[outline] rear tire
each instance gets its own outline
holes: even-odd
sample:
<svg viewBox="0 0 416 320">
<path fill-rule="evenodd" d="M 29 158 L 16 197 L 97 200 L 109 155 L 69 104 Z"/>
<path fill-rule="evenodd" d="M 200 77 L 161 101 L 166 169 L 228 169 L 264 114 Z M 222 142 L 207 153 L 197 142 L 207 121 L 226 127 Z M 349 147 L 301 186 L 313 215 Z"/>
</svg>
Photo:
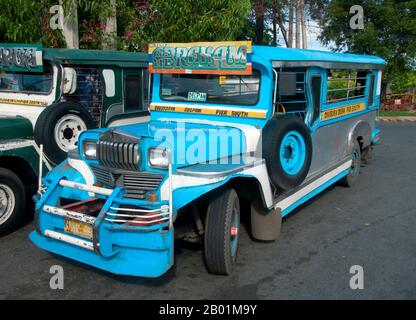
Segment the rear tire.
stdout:
<svg viewBox="0 0 416 320">
<path fill-rule="evenodd" d="M 82 131 L 94 128 L 94 122 L 91 116 L 87 110 L 78 104 L 64 102 L 48 106 L 42 113 L 37 120 L 34 132 L 35 140 L 38 145 L 43 144 L 45 154 L 49 161 L 56 165 L 66 159 L 68 150 L 69 151 L 76 148 L 79 135 Z"/>
<path fill-rule="evenodd" d="M 361 160 L 363 164 L 369 165 L 372 161 L 374 158 L 374 149 L 373 145 L 369 145 L 369 146 L 363 149 L 361 153 Z"/>
<path fill-rule="evenodd" d="M 356 141 L 354 144 L 352 155 L 352 162 L 351 166 L 350 171 L 347 176 L 341 179 L 340 184 L 343 186 L 348 187 L 352 187 L 356 182 L 358 178 L 360 172 L 361 162 L 361 151 L 359 143 Z"/>
<path fill-rule="evenodd" d="M 26 195 L 25 189 L 23 184 L 19 177 L 16 174 L 9 170 L 4 168 L 0 168 L 0 234 L 8 233 L 16 229 L 20 224 L 24 218 L 24 214 Z"/>
<path fill-rule="evenodd" d="M 227 275 L 231 274 L 237 258 L 240 222 L 240 205 L 238 195 L 234 189 L 228 189 L 216 193 L 213 197 L 208 207 L 205 228 L 205 239 L 204 243 L 205 257 L 207 268 L 210 273 L 222 275 Z"/>
</svg>

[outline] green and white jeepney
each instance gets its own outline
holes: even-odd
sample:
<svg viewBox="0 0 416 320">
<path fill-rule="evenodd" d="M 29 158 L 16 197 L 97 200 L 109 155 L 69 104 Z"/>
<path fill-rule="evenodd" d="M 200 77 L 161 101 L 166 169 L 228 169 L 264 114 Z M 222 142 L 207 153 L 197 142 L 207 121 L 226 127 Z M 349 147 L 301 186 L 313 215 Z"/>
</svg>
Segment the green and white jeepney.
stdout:
<svg viewBox="0 0 416 320">
<path fill-rule="evenodd" d="M 38 45 L 10 44 L 0 44 L 0 114 L 10 116 L 20 115 L 30 120 L 34 129 L 34 136 L 38 145 L 43 144 L 46 157 L 52 164 L 57 164 L 64 160 L 68 151 L 75 149 L 79 134 L 82 130 L 140 122 L 147 118 L 148 114 L 145 104 L 147 89 L 144 87 L 148 84 L 146 55 L 142 53 L 84 50 L 56 49 L 45 49 Z"/>
<path fill-rule="evenodd" d="M 12 230 L 19 226 L 27 213 L 31 211 L 32 197 L 38 188 L 38 177 L 46 173 L 50 168 L 49 164 L 40 158 L 40 150 L 33 139 L 33 131 L 31 122 L 27 119 L 20 117 L 14 117 L 0 116 L 0 235 Z M 41 159 L 42 167 L 38 164 Z"/>
</svg>

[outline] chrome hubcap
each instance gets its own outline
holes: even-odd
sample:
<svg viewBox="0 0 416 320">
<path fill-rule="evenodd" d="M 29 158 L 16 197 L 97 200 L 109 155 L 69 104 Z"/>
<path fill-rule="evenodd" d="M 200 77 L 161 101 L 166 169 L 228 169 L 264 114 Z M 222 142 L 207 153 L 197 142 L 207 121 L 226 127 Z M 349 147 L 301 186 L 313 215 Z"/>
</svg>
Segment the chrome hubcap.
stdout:
<svg viewBox="0 0 416 320">
<path fill-rule="evenodd" d="M 87 129 L 85 122 L 78 116 L 70 114 L 64 116 L 60 118 L 55 127 L 54 133 L 56 142 L 59 148 L 65 152 L 75 149 L 78 140 L 79 134 L 83 131 Z"/>
<path fill-rule="evenodd" d="M 9 186 L 2 184 L 0 184 L 0 225 L 6 222 L 10 217 L 11 216 L 15 206 L 15 198 L 14 194 L 12 190 Z"/>
</svg>

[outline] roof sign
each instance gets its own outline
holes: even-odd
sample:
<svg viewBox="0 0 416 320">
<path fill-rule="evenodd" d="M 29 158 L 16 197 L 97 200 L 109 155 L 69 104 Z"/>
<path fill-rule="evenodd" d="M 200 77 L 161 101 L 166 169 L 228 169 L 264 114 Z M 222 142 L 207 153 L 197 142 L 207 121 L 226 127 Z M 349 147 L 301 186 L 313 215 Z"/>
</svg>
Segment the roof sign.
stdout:
<svg viewBox="0 0 416 320">
<path fill-rule="evenodd" d="M 149 45 L 148 60 L 149 58 L 149 72 L 154 73 L 185 74 L 216 74 L 225 75 L 230 74 L 239 75 L 252 74 L 251 53 L 251 41 L 227 41 L 225 42 L 208 42 L 186 43 L 158 43 Z"/>
<path fill-rule="evenodd" d="M 0 68 L 16 72 L 43 72 L 42 51 L 42 46 L 38 45 L 12 44 L 0 44 Z"/>
</svg>

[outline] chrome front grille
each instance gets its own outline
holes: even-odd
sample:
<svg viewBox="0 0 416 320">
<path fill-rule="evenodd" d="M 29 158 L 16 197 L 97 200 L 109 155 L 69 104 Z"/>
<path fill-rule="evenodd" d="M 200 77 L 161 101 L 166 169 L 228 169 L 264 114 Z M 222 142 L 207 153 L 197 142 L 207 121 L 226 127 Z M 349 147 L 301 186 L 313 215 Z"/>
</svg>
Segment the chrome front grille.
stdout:
<svg viewBox="0 0 416 320">
<path fill-rule="evenodd" d="M 139 143 L 122 143 L 103 141 L 98 141 L 97 146 L 97 157 L 100 164 L 106 167 L 118 168 L 128 170 L 137 170 L 140 158 L 139 153 Z"/>
<path fill-rule="evenodd" d="M 114 170 L 93 166 L 91 167 L 97 182 L 109 187 L 114 187 L 118 186 L 126 188 L 126 198 L 139 199 L 145 199 L 147 192 L 155 191 L 159 188 L 164 176 L 161 174 L 157 174 L 146 172 L 136 172 L 120 170 Z"/>
</svg>

